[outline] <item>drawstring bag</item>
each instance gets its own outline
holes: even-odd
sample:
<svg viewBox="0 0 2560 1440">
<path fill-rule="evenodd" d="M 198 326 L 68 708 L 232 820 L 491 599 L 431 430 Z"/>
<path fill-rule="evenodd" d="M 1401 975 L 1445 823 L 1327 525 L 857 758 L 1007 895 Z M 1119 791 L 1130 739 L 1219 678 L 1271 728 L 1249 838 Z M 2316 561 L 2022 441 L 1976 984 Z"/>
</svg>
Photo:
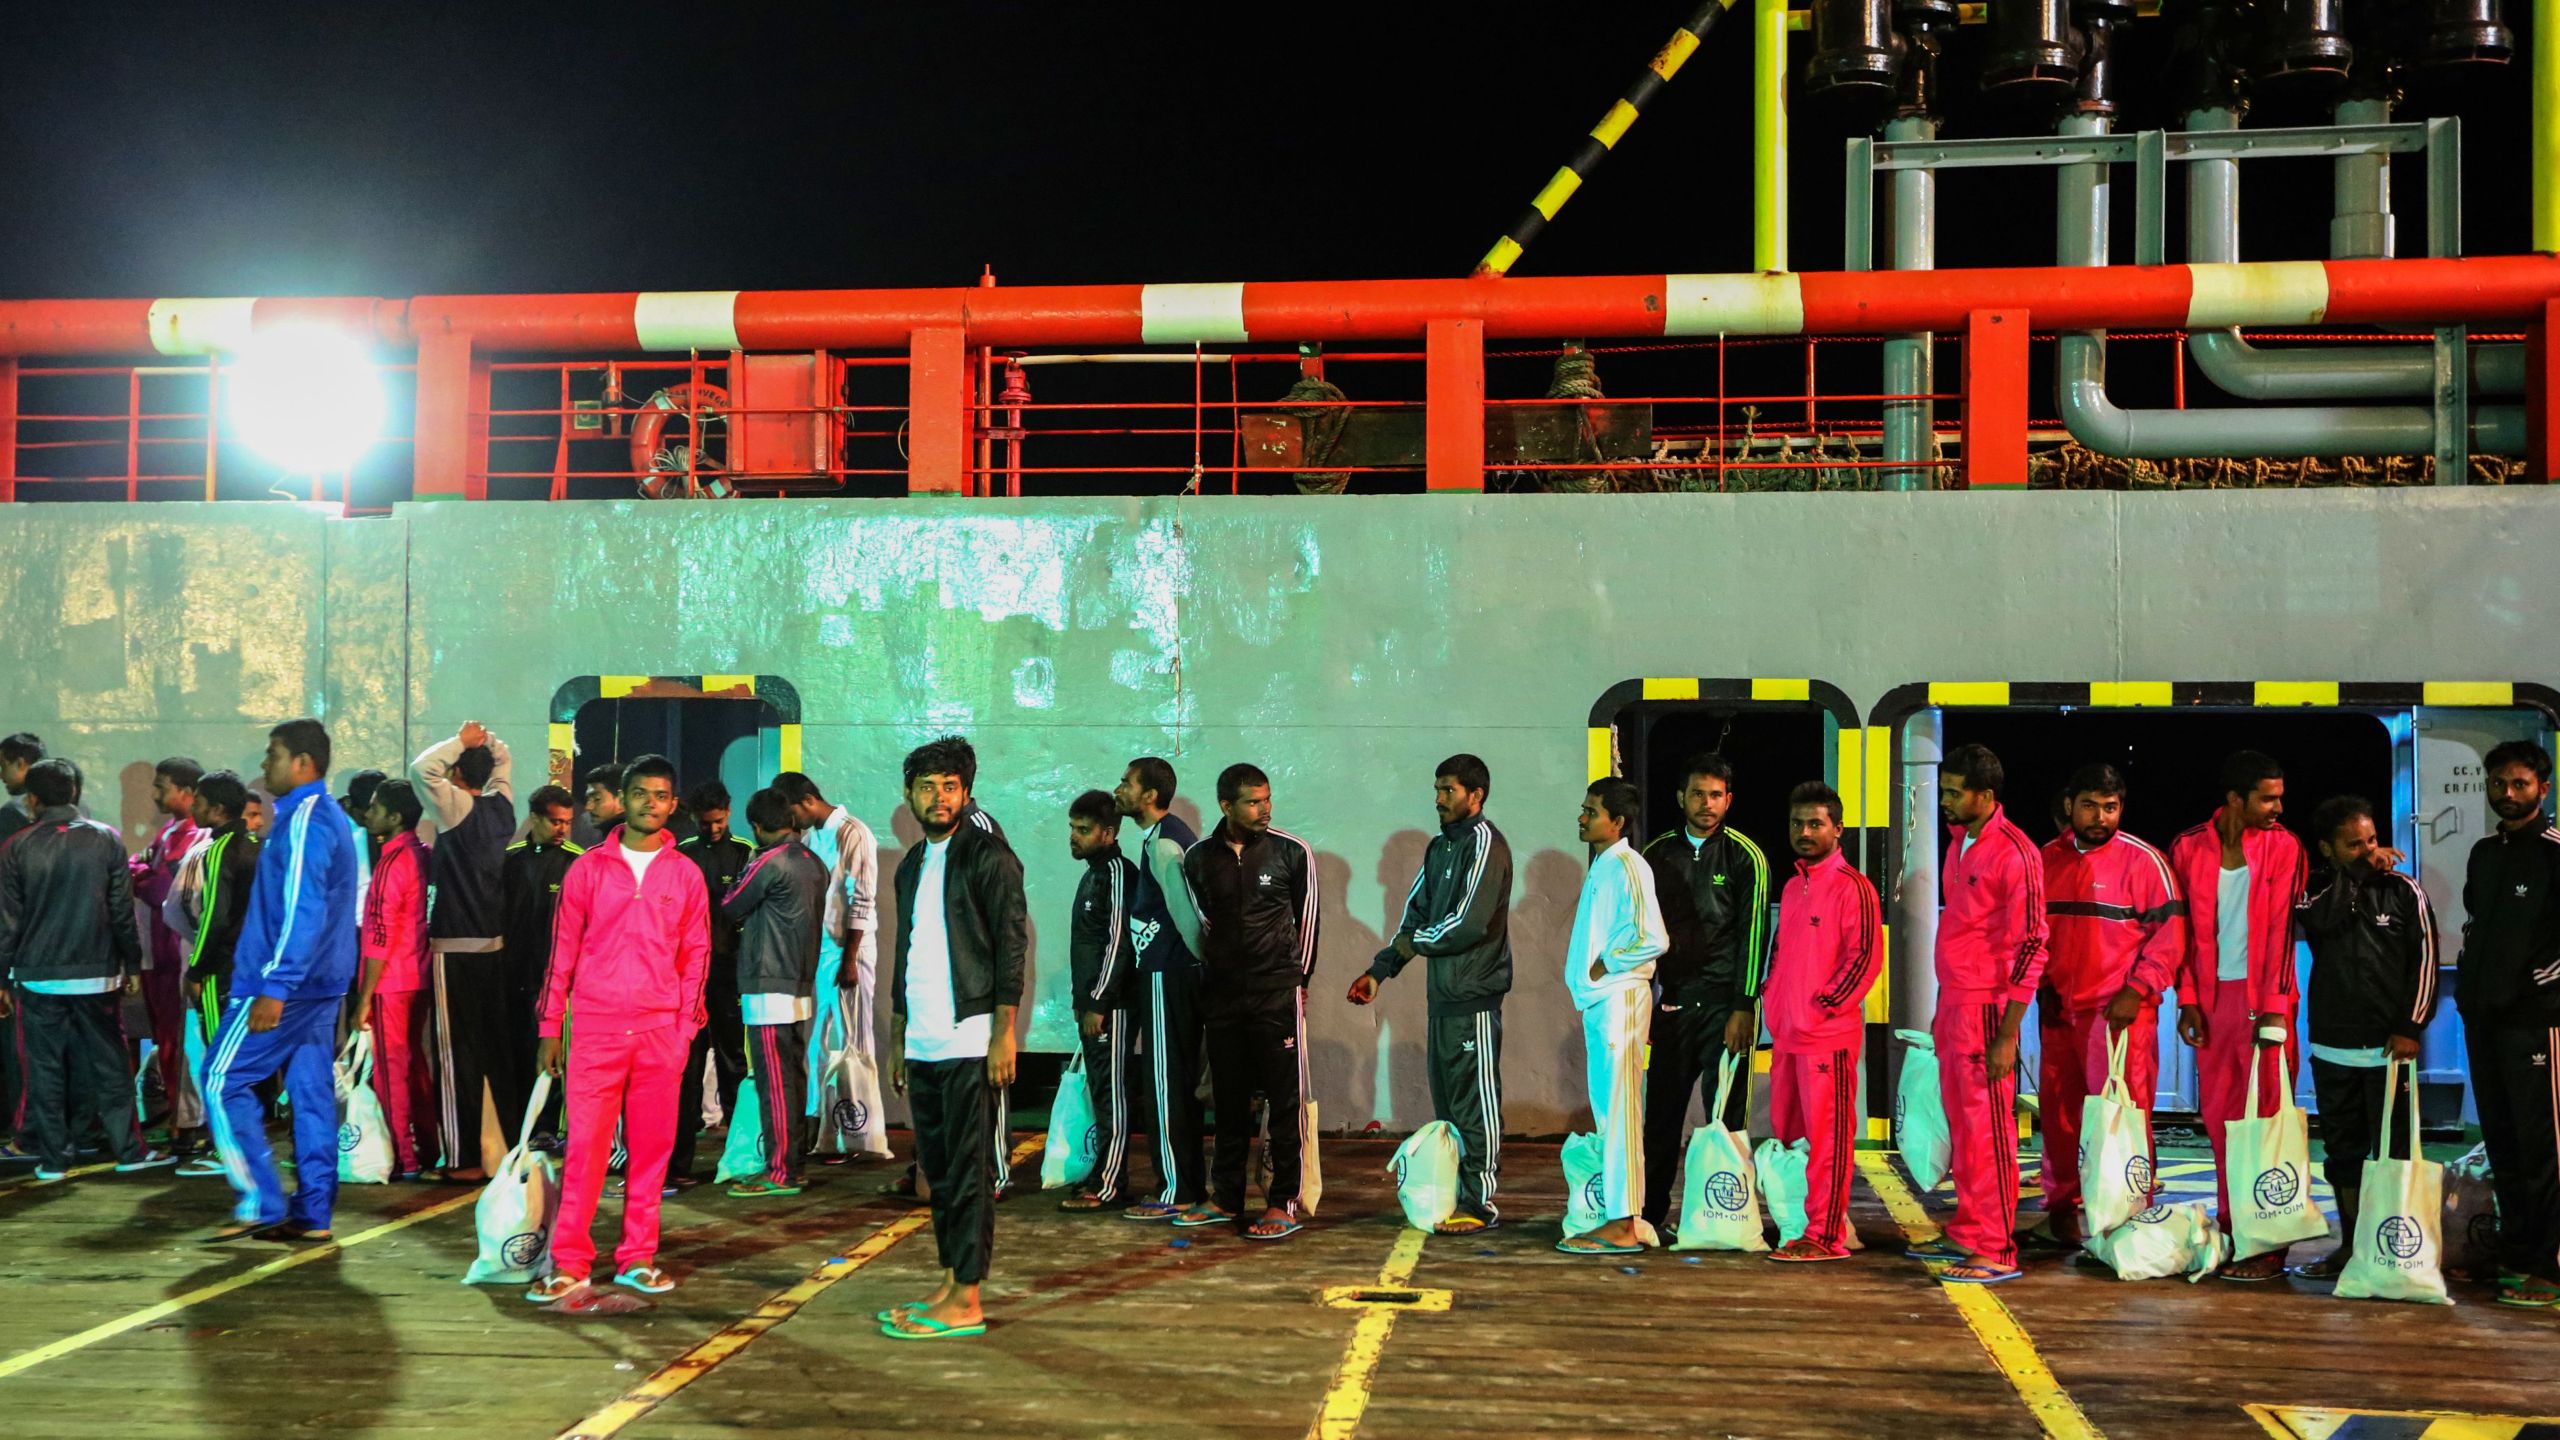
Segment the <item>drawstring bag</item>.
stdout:
<svg viewBox="0 0 2560 1440">
<path fill-rule="evenodd" d="M 1040 1165 L 1041 1188 L 1056 1189 L 1081 1183 L 1092 1174 L 1096 1161 L 1099 1137 L 1083 1056 L 1079 1053 L 1071 1059 L 1062 1073 L 1051 1108 L 1049 1130 Z"/>
<path fill-rule="evenodd" d="M 821 1084 L 812 1092 L 823 1098 L 819 1128 L 820 1150 L 845 1155 L 868 1154 L 889 1156 L 877 1063 L 865 1048 L 855 1043 L 844 1007 L 837 1005 L 829 1011 L 823 1032 L 833 1040 L 826 1052 Z"/>
<path fill-rule="evenodd" d="M 1906 1046 L 1895 1099 L 1894 1136 L 1906 1167 L 1923 1197 L 1937 1189 L 1951 1172 L 1952 1144 L 1942 1101 L 1933 1036 L 1925 1031 L 1898 1029 L 1894 1033 Z"/>
<path fill-rule="evenodd" d="M 2420 1142 L 2415 1060 L 2390 1061 L 2376 1153 L 2363 1167 L 2352 1254 L 2333 1292 L 2340 1297 L 2452 1304 L 2441 1272 L 2444 1166 L 2425 1159 Z M 2404 1110 L 2406 1159 L 2390 1159 L 2400 1082 L 2404 1067 L 2411 1100 Z"/>
<path fill-rule="evenodd" d="M 1451 1123 L 1437 1119 L 1414 1132 L 1396 1149 L 1387 1167 L 1408 1225 L 1427 1234 L 1449 1220 L 1456 1212 L 1461 1151 L 1460 1135 Z"/>
<path fill-rule="evenodd" d="M 1746 1135 L 1738 1134 L 1723 1124 L 1731 1092 L 1746 1057 L 1728 1052 L 1721 1060 L 1718 1084 L 1708 1123 L 1692 1131 L 1685 1159 L 1683 1204 L 1672 1250 L 1765 1251 L 1767 1246 L 1754 1179 L 1754 1164 Z"/>
<path fill-rule="evenodd" d="M 1755 1152 L 1754 1159 L 1758 1188 L 1772 1224 L 1776 1226 L 1782 1246 L 1799 1238 L 1810 1228 L 1807 1210 L 1808 1188 L 1809 1142 L 1801 1139 L 1789 1144 L 1774 1138 L 1762 1141 Z"/>
<path fill-rule="evenodd" d="M 2284 1070 L 2279 1046 L 2257 1046 L 2251 1060 L 2246 1115 L 2226 1127 L 2226 1185 L 2232 1207 L 2231 1228 L 2235 1261 L 2281 1250 L 2295 1242 L 2326 1237 L 2329 1228 L 2312 1195 L 2307 1122 L 2289 1086 L 2281 1083 Z M 2277 1062 L 2280 1101 L 2273 1115 L 2260 1116 L 2261 1072 L 2271 1057 Z"/>
<path fill-rule="evenodd" d="M 537 1077 L 519 1133 L 526 1138 L 505 1154 L 474 1206 L 479 1249 L 462 1282 L 527 1284 L 547 1273 L 559 1192 L 559 1168 L 551 1156 L 530 1149 L 530 1139 L 551 1091 L 552 1077 L 547 1072 Z"/>
<path fill-rule="evenodd" d="M 722 1151 L 715 1174 L 715 1183 L 727 1183 L 764 1177 L 770 1168 L 756 1076 L 751 1073 L 741 1079 Z"/>
<path fill-rule="evenodd" d="M 2148 1114 L 2134 1104 L 2126 1078 L 2131 1026 L 2110 1038 L 2108 1078 L 2102 1093 L 2084 1099 L 2078 1162 L 2086 1224 L 2084 1233 L 2099 1235 L 2117 1228 L 2151 1205 L 2157 1187 Z M 2048 1157 L 2046 1164 L 2057 1163 L 2061 1157 Z"/>
<path fill-rule="evenodd" d="M 2456 1278 L 2487 1280 L 2497 1275 L 2499 1226 L 2485 1143 L 2444 1166 L 2441 1233 L 2443 1273 Z"/>
<path fill-rule="evenodd" d="M 374 1065 L 371 1031 L 358 1028 L 335 1060 L 335 1083 L 340 1119 L 338 1131 L 338 1178 L 341 1183 L 387 1184 L 396 1166 L 390 1133 L 371 1082 Z"/>
<path fill-rule="evenodd" d="M 1567 1209 L 1562 1232 L 1568 1237 L 1577 1236 L 1597 1229 L 1611 1218 L 1603 1212 L 1603 1153 L 1599 1137 L 1592 1132 L 1570 1134 L 1562 1147 L 1562 1162 L 1566 1184 Z"/>
<path fill-rule="evenodd" d="M 2213 1219 L 2205 1201 L 2192 1201 L 2149 1206 L 2107 1232 L 2091 1231 L 2082 1248 L 2127 1281 L 2184 1276 L 2191 1284 L 2218 1271 L 2230 1257 L 2230 1242 Z"/>
</svg>

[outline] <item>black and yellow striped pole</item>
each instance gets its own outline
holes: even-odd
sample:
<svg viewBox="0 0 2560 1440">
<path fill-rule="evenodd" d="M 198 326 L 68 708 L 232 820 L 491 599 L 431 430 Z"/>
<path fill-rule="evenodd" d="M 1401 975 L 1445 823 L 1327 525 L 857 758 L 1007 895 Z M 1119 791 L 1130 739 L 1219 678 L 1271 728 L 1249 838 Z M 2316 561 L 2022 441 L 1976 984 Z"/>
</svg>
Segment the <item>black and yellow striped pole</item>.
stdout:
<svg viewBox="0 0 2560 1440">
<path fill-rule="evenodd" d="M 1705 0 L 1652 58 L 1646 68 L 1589 132 L 1575 153 L 1554 174 L 1506 234 L 1493 245 L 1475 268 L 1478 275 L 1504 275 L 1568 200 L 1598 167 L 1646 107 L 1676 74 L 1734 0 Z"/>
</svg>

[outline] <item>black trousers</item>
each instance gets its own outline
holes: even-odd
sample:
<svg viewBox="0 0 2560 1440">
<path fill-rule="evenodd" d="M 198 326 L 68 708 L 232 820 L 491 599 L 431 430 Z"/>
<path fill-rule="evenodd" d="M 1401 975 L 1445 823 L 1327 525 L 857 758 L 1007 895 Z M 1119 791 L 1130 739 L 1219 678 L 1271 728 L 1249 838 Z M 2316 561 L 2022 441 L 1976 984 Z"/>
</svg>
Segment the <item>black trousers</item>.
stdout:
<svg viewBox="0 0 2560 1440">
<path fill-rule="evenodd" d="M 1451 1123 L 1460 1136 L 1462 1150 L 1458 1210 L 1492 1222 L 1500 1217 L 1495 1199 L 1502 1132 L 1500 1086 L 1502 1019 L 1499 1008 L 1472 1014 L 1430 1016 L 1427 1025 L 1429 1083 L 1435 1118 Z"/>
<path fill-rule="evenodd" d="M 2387 1076 L 2400 1073 L 2394 1066 L 2363 1067 L 2340 1064 L 2314 1056 L 2309 1060 L 2319 1112 L 2318 1123 L 2324 1150 L 2323 1172 L 2342 1211 L 2357 1208 L 2363 1169 L 2368 1159 L 2384 1153 L 2376 1140 L 2389 1141 L 2389 1158 L 2407 1159 L 2405 1113 L 2414 1101 L 2405 1082 L 2399 1085 L 2393 1128 L 2401 1133 L 2386 1138 L 2379 1135 Z"/>
<path fill-rule="evenodd" d="M 2488 1151 L 2499 1218 L 2500 1262 L 2502 1269 L 2560 1281 L 2560 1028 L 2464 1015 L 2474 1097 Z"/>
<path fill-rule="evenodd" d="M 24 1081 L 26 1066 L 23 1025 L 18 1006 L 9 1017 L 0 1017 L 0 1133 L 13 1143 L 27 1144 L 18 1138 L 26 1126 L 26 1095 Z M 23 999 L 23 992 L 1 980 L 14 1002 Z"/>
<path fill-rule="evenodd" d="M 799 1184 L 803 1178 L 806 1156 L 818 1121 L 807 1114 L 808 1078 L 805 1056 L 809 1040 L 807 1020 L 784 1024 L 741 1026 L 758 1090 L 756 1115 L 737 1115 L 732 1108 L 727 1114 L 731 1129 L 743 1125 L 758 1126 L 768 1164 L 767 1178 L 781 1184 Z"/>
<path fill-rule="evenodd" d="M 725 966 L 715 965 L 706 987 L 705 1004 L 710 1018 L 701 1033 L 708 1036 L 722 1115 L 727 1116 L 735 1109 L 737 1088 L 749 1070 L 744 1026 L 733 960 Z M 805 1092 L 806 1080 L 804 1064 L 803 1087 Z"/>
<path fill-rule="evenodd" d="M 951 1061 L 906 1061 L 907 1090 L 920 1170 L 929 1188 L 931 1217 L 940 1264 L 961 1284 L 978 1284 L 988 1275 L 992 1254 L 995 1207 L 991 1136 L 995 1123 L 996 1093 L 988 1083 L 984 1058 L 968 1057 Z"/>
<path fill-rule="evenodd" d="M 1150 1060 L 1148 1079 L 1154 1100 L 1160 1202 L 1181 1205 L 1197 1204 L 1205 1195 L 1202 1144 L 1203 1122 L 1198 1090 L 1205 1037 L 1200 994 L 1201 975 L 1196 966 L 1146 974 L 1146 1009 L 1135 1017 L 1140 1027 L 1141 1048 Z"/>
<path fill-rule="evenodd" d="M 521 1092 L 498 1096 L 497 1107 L 509 1124 L 519 1124 L 538 1072 L 532 1061 L 539 1048 L 539 1012 L 548 970 L 547 956 L 510 955 L 506 965 L 507 987 L 506 1005 L 508 1033 L 517 1055 L 523 1056 L 521 1073 L 511 1078 L 521 1081 Z M 555 1085 L 534 1127 L 536 1135 L 561 1135 L 565 1085 Z"/>
<path fill-rule="evenodd" d="M 1720 1057 L 1726 1053 L 1723 1035 L 1734 1008 L 1692 1002 L 1675 1006 L 1655 1004 L 1649 1027 L 1643 1131 L 1645 1175 L 1644 1217 L 1659 1229 L 1668 1217 L 1673 1186 L 1679 1177 L 1684 1156 L 1684 1132 L 1692 1093 L 1700 1095 L 1705 1106 L 1713 1108 Z M 1748 1130 L 1748 1070 L 1733 1088 L 1723 1123 L 1738 1134 Z"/>
<path fill-rule="evenodd" d="M 446 1167 L 462 1171 L 482 1168 L 482 1092 L 487 1087 L 507 1146 L 512 1147 L 530 1094 L 533 1053 L 519 1053 L 519 1032 L 510 1015 L 510 996 L 515 983 L 505 952 L 439 951 L 432 954 L 432 987 Z"/>
<path fill-rule="evenodd" d="M 1243 1214 L 1247 1163 L 1253 1139 L 1252 1102 L 1257 1093 L 1266 1101 L 1269 1169 L 1264 1205 L 1294 1214 L 1303 1172 L 1303 991 L 1293 988 L 1277 992 L 1222 996 L 1210 1009 L 1205 1037 L 1217 1126 L 1210 1185 L 1217 1205 L 1230 1212 Z"/>
<path fill-rule="evenodd" d="M 61 1171 L 71 1168 L 76 1137 L 94 1125 L 103 1132 L 116 1159 L 123 1164 L 138 1161 L 144 1154 L 133 1106 L 133 1079 L 121 1023 L 122 992 L 52 996 L 22 989 L 17 995 L 26 1054 L 27 1126 L 42 1169 Z"/>
<path fill-rule="evenodd" d="M 1128 1194 L 1145 1194 L 1158 1187 L 1138 1186 L 1131 1177 L 1137 1152 L 1130 1142 L 1135 1118 L 1145 1114 L 1140 1105 L 1149 1088 L 1141 1075 L 1136 1050 L 1136 1024 L 1131 1011 L 1122 1009 L 1104 1013 L 1101 1035 L 1080 1040 L 1088 1092 L 1095 1117 L 1094 1168 L 1083 1188 L 1108 1203 Z"/>
</svg>

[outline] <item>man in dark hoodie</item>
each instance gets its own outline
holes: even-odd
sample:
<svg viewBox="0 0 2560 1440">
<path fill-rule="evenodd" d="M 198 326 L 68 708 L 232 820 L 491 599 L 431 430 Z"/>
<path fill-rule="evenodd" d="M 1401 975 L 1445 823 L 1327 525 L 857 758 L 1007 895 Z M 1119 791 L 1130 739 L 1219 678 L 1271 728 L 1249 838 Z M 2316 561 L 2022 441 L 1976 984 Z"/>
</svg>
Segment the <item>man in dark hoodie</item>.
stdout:
<svg viewBox="0 0 2560 1440">
<path fill-rule="evenodd" d="M 94 1125 L 106 1135 L 120 1173 L 173 1164 L 173 1156 L 144 1149 L 130 1098 L 133 1084 L 120 1019 L 121 994 L 137 987 L 142 956 L 128 858 L 116 832 L 79 816 L 80 773 L 69 761 L 55 759 L 33 764 L 24 780 L 35 807 L 32 821 L 0 848 L 0 969 L 16 994 L 0 990 L 0 1007 L 23 1004 L 29 1126 L 38 1156 L 37 1181 L 64 1180 L 72 1165 L 74 1137 Z"/>
<path fill-rule="evenodd" d="M 731 1115 L 730 1125 L 755 1124 L 761 1129 L 767 1172 L 732 1184 L 726 1193 L 744 1199 L 800 1194 L 808 1138 L 816 1122 L 805 1113 L 808 1072 L 803 1060 L 815 1007 L 814 995 L 829 879 L 828 867 L 801 843 L 793 805 L 778 789 L 766 788 L 751 796 L 746 813 L 759 847 L 723 895 L 713 916 L 715 936 L 723 925 L 731 930 L 735 997 L 729 1000 L 734 1021 L 742 1023 L 747 1064 L 757 1081 L 756 1116 Z"/>
<path fill-rule="evenodd" d="M 1434 1115 L 1458 1129 L 1462 1147 L 1458 1208 L 1438 1233 L 1471 1234 L 1500 1222 L 1495 1197 L 1502 1131 L 1500 1100 L 1501 1009 L 1513 975 L 1507 916 L 1513 868 L 1506 840 L 1482 813 L 1491 785 L 1485 762 L 1469 753 L 1442 760 L 1435 773 L 1434 802 L 1441 829 L 1427 847 L 1396 934 L 1349 990 L 1353 1005 L 1371 1004 L 1381 985 L 1417 957 L 1430 957 L 1427 1048 Z"/>
</svg>

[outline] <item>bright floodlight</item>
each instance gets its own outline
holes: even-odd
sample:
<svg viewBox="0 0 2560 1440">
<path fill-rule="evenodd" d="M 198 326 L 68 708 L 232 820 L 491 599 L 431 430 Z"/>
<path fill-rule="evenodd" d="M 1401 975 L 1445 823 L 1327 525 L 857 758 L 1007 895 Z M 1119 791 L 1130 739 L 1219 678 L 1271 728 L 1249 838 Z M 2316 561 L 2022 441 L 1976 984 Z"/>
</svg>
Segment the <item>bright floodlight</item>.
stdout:
<svg viewBox="0 0 2560 1440">
<path fill-rule="evenodd" d="M 347 470 L 381 434 L 388 406 L 365 347 L 343 334 L 323 329 L 290 329 L 257 334 L 237 365 L 222 375 L 237 432 L 260 454 L 293 474 L 327 474 Z"/>
</svg>

